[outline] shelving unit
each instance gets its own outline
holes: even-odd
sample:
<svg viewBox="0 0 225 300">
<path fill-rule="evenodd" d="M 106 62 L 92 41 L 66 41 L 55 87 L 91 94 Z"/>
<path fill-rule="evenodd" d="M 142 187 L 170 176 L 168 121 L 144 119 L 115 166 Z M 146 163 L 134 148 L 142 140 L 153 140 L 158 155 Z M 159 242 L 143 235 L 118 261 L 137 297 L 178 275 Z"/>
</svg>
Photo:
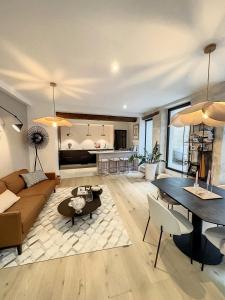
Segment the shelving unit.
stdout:
<svg viewBox="0 0 225 300">
<path fill-rule="evenodd" d="M 206 180 L 208 172 L 211 168 L 212 164 L 213 144 L 214 138 L 214 128 L 203 124 L 195 125 L 190 127 L 189 137 L 188 141 L 183 142 L 188 145 L 188 158 L 186 162 L 188 165 L 188 169 L 187 176 L 195 176 L 197 171 L 199 172 L 199 178 L 202 180 Z"/>
</svg>

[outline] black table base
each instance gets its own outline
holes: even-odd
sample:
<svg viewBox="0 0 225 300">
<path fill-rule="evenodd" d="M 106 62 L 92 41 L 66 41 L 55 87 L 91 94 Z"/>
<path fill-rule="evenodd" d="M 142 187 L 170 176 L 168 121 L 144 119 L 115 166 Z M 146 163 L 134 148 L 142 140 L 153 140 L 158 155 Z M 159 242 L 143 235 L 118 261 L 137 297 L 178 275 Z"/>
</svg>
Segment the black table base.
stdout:
<svg viewBox="0 0 225 300">
<path fill-rule="evenodd" d="M 190 257 L 191 257 L 191 251 L 192 253 L 193 260 L 198 261 L 196 262 L 202 263 L 204 258 L 204 263 L 208 265 L 215 265 L 220 264 L 222 260 L 222 256 L 219 250 L 212 244 L 211 244 L 208 240 L 206 249 L 204 254 L 205 239 L 206 239 L 204 235 L 202 233 L 202 221 L 199 217 L 194 214 L 192 216 L 192 222 L 194 229 L 193 233 L 192 233 L 179 236 L 174 236 L 173 239 L 177 247 L 186 255 Z M 192 234 L 193 234 L 193 242 L 191 242 L 192 236 Z"/>
<path fill-rule="evenodd" d="M 215 247 L 208 241 L 207 246 L 205 257 L 205 264 L 208 265 L 215 265 L 220 264 L 222 260 L 222 256 L 219 250 Z M 176 245 L 183 253 L 189 257 L 191 257 L 191 236 L 192 235 L 188 234 L 186 235 L 178 236 L 174 236 L 173 239 Z M 198 261 L 196 262 L 202 263 L 204 250 L 203 252 L 203 250 L 205 241 L 205 237 L 203 235 L 201 238 L 201 245 L 199 249 L 194 249 L 193 254 L 193 260 Z"/>
</svg>

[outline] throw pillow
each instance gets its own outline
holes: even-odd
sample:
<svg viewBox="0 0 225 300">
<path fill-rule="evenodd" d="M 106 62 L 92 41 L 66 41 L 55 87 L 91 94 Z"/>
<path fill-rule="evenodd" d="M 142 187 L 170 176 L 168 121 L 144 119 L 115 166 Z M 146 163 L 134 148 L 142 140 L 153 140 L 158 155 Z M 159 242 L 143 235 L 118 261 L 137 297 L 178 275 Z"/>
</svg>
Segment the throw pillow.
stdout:
<svg viewBox="0 0 225 300">
<path fill-rule="evenodd" d="M 37 171 L 25 174 L 21 174 L 21 175 L 25 182 L 27 187 L 29 188 L 30 187 L 40 182 L 48 179 L 48 177 L 43 173 L 45 172 L 38 170 L 40 171 Z"/>
<path fill-rule="evenodd" d="M 8 209 L 10 207 L 21 198 L 19 197 L 15 194 L 9 190 L 6 190 L 6 191 L 0 194 L 0 213 L 2 213 Z"/>
</svg>

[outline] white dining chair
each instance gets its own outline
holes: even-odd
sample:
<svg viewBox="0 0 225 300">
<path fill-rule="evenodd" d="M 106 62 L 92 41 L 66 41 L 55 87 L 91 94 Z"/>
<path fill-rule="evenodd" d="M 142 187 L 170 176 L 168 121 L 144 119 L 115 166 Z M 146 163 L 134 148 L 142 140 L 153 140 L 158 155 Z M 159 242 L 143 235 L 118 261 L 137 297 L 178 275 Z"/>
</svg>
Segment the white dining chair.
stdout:
<svg viewBox="0 0 225 300">
<path fill-rule="evenodd" d="M 213 227 L 207 229 L 204 234 L 206 238 L 205 241 L 203 258 L 203 262 L 201 268 L 202 272 L 204 269 L 204 263 L 208 241 L 210 241 L 214 246 L 220 250 L 221 254 L 221 255 L 225 255 L 225 227 Z"/>
<path fill-rule="evenodd" d="M 170 204 L 172 209 L 174 205 L 180 205 L 179 203 L 167 195 L 167 194 L 160 191 L 159 190 L 161 197 L 161 199 L 165 202 L 167 203 L 168 207 L 169 210 L 170 206 Z M 168 178 L 172 177 L 171 175 L 164 173 L 162 173 L 158 175 L 157 178 L 157 179 Z"/>
<path fill-rule="evenodd" d="M 179 203 L 167 195 L 166 193 L 159 191 L 161 196 L 161 198 L 166 204 L 167 202 L 168 209 L 169 209 L 171 205 L 172 210 L 174 205 L 175 206 L 181 205 Z M 164 173 L 162 173 L 157 176 L 157 179 L 169 178 L 173 177 L 171 175 Z M 190 212 L 188 209 L 188 221 L 189 219 Z"/>
<path fill-rule="evenodd" d="M 154 195 L 149 193 L 147 196 L 148 200 L 150 216 L 151 221 L 158 227 L 160 228 L 160 235 L 158 243 L 156 256 L 155 259 L 154 268 L 156 267 L 161 241 L 162 236 L 163 232 L 166 232 L 173 235 L 177 235 L 188 234 L 192 232 L 193 230 L 193 226 L 188 220 L 188 219 L 178 212 L 171 209 L 168 209 L 163 206 L 154 196 Z M 190 245 L 192 247 L 192 241 Z M 191 264 L 192 262 L 192 256 L 191 258 Z M 192 249 L 191 250 L 192 253 Z"/>
</svg>

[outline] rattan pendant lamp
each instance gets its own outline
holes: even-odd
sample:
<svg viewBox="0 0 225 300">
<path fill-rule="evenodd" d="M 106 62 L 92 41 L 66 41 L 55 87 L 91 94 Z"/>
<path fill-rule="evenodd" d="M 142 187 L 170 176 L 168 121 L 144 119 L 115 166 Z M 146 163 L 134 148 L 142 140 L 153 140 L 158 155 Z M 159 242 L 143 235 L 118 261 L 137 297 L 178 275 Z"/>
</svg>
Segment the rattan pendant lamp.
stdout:
<svg viewBox="0 0 225 300">
<path fill-rule="evenodd" d="M 72 125 L 72 123 L 67 120 L 63 118 L 59 117 L 56 116 L 55 99 L 55 87 L 58 85 L 54 82 L 50 82 L 50 87 L 52 87 L 52 91 L 53 107 L 53 116 L 49 116 L 40 118 L 38 119 L 34 119 L 33 122 L 48 126 L 57 127 L 63 127 L 61 126 L 71 127 Z"/>
<path fill-rule="evenodd" d="M 216 127 L 225 126 L 225 101 L 209 101 L 209 93 L 210 71 L 211 53 L 216 50 L 216 45 L 217 44 L 213 43 L 208 45 L 204 49 L 204 53 L 208 55 L 208 71 L 207 82 L 206 101 L 193 105 L 177 113 L 171 120 L 170 125 L 177 127 L 181 127 L 185 126 L 194 125 L 204 124 L 209 126 Z"/>
</svg>

